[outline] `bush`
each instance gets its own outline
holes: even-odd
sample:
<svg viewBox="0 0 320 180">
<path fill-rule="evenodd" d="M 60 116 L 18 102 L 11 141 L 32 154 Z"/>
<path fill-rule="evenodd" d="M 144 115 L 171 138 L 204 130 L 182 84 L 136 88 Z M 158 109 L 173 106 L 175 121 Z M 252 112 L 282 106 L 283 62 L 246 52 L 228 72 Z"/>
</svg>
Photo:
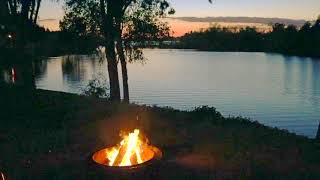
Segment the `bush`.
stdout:
<svg viewBox="0 0 320 180">
<path fill-rule="evenodd" d="M 99 75 L 93 79 L 89 81 L 88 85 L 82 90 L 82 95 L 89 96 L 91 96 L 99 98 L 109 98 L 109 89 L 108 84 L 106 79 L 103 75 Z"/>
</svg>

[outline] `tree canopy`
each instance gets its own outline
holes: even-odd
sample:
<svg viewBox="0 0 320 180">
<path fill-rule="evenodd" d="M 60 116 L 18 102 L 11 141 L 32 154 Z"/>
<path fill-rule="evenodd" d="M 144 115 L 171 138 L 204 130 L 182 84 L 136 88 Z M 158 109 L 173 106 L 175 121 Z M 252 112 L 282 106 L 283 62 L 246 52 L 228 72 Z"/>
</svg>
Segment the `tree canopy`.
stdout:
<svg viewBox="0 0 320 180">
<path fill-rule="evenodd" d="M 122 31 L 121 35 L 124 40 L 137 40 L 157 38 L 162 38 L 169 35 L 169 28 L 166 23 L 163 22 L 158 18 L 165 17 L 165 15 L 174 13 L 174 10 L 172 9 L 167 1 L 159 0 L 134 0 L 129 1 L 124 1 L 126 2 L 123 8 L 121 8 L 123 14 L 120 19 L 120 27 Z M 100 9 L 100 0 L 88 0 L 84 1 L 70 0 L 66 0 L 66 13 L 63 19 L 60 23 L 60 27 L 62 31 L 66 31 L 71 32 L 77 34 L 81 36 L 92 35 L 102 36 L 103 34 L 101 24 L 102 15 Z"/>
<path fill-rule="evenodd" d="M 108 62 L 108 68 L 110 88 L 110 100 L 120 100 L 120 91 L 117 64 L 119 59 L 120 63 L 121 61 L 123 80 L 124 94 L 124 98 L 127 103 L 129 101 L 128 78 L 126 64 L 125 48 L 122 46 L 130 47 L 128 41 L 142 41 L 163 38 L 169 35 L 169 28 L 166 23 L 162 22 L 159 18 L 164 17 L 168 14 L 174 13 L 174 11 L 166 0 L 121 0 L 117 1 L 109 0 L 66 0 L 66 13 L 63 19 L 60 23 L 60 27 L 64 31 L 73 33 L 79 36 L 97 36 L 103 39 L 103 44 L 106 48 L 106 58 Z"/>
</svg>

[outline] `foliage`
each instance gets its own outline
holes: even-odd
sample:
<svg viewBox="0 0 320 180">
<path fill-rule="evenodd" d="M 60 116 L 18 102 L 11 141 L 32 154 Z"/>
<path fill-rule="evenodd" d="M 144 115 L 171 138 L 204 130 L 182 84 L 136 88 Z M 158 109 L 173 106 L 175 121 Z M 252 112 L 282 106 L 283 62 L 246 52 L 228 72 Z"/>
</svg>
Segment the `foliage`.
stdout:
<svg viewBox="0 0 320 180">
<path fill-rule="evenodd" d="M 88 85 L 81 91 L 83 91 L 82 94 L 86 96 L 91 96 L 99 98 L 108 98 L 109 96 L 108 90 L 109 92 L 109 90 L 106 78 L 101 75 L 99 75 L 93 79 L 89 81 Z"/>
<path fill-rule="evenodd" d="M 168 25 L 160 20 L 159 17 L 165 17 L 166 14 L 171 14 L 175 11 L 170 7 L 168 2 L 163 0 L 138 0 L 136 1 L 131 1 L 125 11 L 121 21 L 122 37 L 123 41 L 139 41 L 148 39 L 152 39 L 163 38 L 169 36 L 169 29 Z M 66 0 L 65 9 L 66 13 L 63 19 L 60 23 L 60 27 L 62 31 L 71 32 L 82 36 L 92 34 L 99 36 L 103 34 L 101 26 L 101 14 L 99 10 L 99 0 L 88 0 L 84 1 L 70 0 Z"/>
<path fill-rule="evenodd" d="M 112 103 L 94 98 L 88 98 L 70 94 L 41 90 L 36 90 L 28 94 L 20 89 L 12 87 L 8 89 L 4 86 L 0 91 L 3 96 L 0 105 L 2 109 L 1 118 L 3 122 L 0 127 L 0 145 L 1 153 L 5 155 L 0 160 L 1 171 L 5 173 L 8 179 L 27 179 L 31 177 L 38 179 L 93 179 L 86 177 L 88 156 L 99 149 L 117 143 L 119 130 L 139 126 L 148 136 L 152 144 L 160 147 L 166 154 L 167 161 L 163 161 L 156 171 L 162 176 L 156 179 L 320 179 L 320 155 L 319 142 L 274 128 L 267 127 L 257 123 L 248 121 L 242 118 L 220 118 L 215 116 L 211 107 L 201 108 L 203 112 L 190 112 L 157 107 L 152 107 L 118 103 Z M 171 173 L 173 168 L 176 173 Z M 139 121 L 135 118 L 139 115 Z"/>
<path fill-rule="evenodd" d="M 141 49 L 134 46 L 125 46 L 127 47 L 125 51 L 126 59 L 129 62 L 138 62 L 142 64 L 145 64 L 148 59 L 145 57 Z"/>
<path fill-rule="evenodd" d="M 129 102 L 128 76 L 126 64 L 125 49 L 131 48 L 129 41 L 135 41 L 163 37 L 169 34 L 169 33 L 164 32 L 169 30 L 165 23 L 161 23 L 158 18 L 175 11 L 169 8 L 170 6 L 166 0 L 123 0 L 119 1 L 107 0 L 88 0 L 84 1 L 76 0 L 66 0 L 66 14 L 64 18 L 60 23 L 60 27 L 65 31 L 81 36 L 86 36 L 90 34 L 96 36 L 103 38 L 102 42 L 106 49 L 106 58 L 108 62 L 108 69 L 110 88 L 110 99 L 116 101 L 120 101 L 120 89 L 117 62 L 121 61 L 124 97 L 124 102 Z M 141 51 L 138 51 L 134 54 L 140 54 Z"/>
<path fill-rule="evenodd" d="M 66 0 L 66 4 L 65 9 L 66 13 L 64 16 L 62 21 L 60 21 L 60 29 L 63 31 L 73 33 L 80 36 L 93 35 L 101 35 L 101 29 L 99 24 L 101 21 L 101 15 L 99 9 L 99 5 L 97 0 L 78 1 L 70 0 Z"/>
<path fill-rule="evenodd" d="M 173 14 L 175 9 L 169 8 L 169 5 L 165 0 L 163 5 L 155 3 L 150 5 L 144 5 L 141 1 L 139 5 L 139 3 L 130 7 L 127 11 L 124 18 L 122 37 L 125 42 L 142 42 L 146 40 L 156 40 L 165 38 L 170 36 L 170 29 L 167 23 L 160 19 L 164 17 L 168 14 Z"/>
<path fill-rule="evenodd" d="M 28 21 L 34 23 L 38 22 L 37 21 L 39 10 L 41 4 L 41 0 L 2 0 L 0 4 L 1 16 L 2 17 L 10 18 L 14 17 L 18 17 L 22 20 L 24 21 Z M 4 19 L 4 21 L 8 21 L 9 23 L 9 19 Z"/>
<path fill-rule="evenodd" d="M 227 28 L 223 28 L 218 26 L 214 26 L 206 30 L 198 32 L 191 32 L 180 38 L 180 48 L 188 48 L 204 50 L 225 51 L 247 51 L 254 52 L 258 51 L 269 52 L 274 52 L 297 55 L 308 56 L 320 56 L 320 18 L 313 24 L 308 22 L 300 28 L 293 25 L 275 24 L 272 27 L 272 31 L 265 33 L 259 32 L 254 28 L 249 27 L 236 30 L 231 30 Z"/>
<path fill-rule="evenodd" d="M 38 14 L 40 8 L 41 0 L 0 0 L 0 32 L 0 41 L 1 53 L 5 53 L 13 51 L 18 48 L 23 53 L 28 53 L 33 50 L 34 52 L 34 47 L 43 39 L 47 32 L 45 29 L 37 25 Z M 1 39 L 9 37 L 7 36 L 11 37 L 5 41 L 1 43 Z"/>
<path fill-rule="evenodd" d="M 199 107 L 196 107 L 192 112 L 196 115 L 200 117 L 201 115 L 201 117 L 210 116 L 211 118 L 218 119 L 223 119 L 223 117 L 220 112 L 217 111 L 216 108 L 207 106 L 203 106 Z"/>
</svg>

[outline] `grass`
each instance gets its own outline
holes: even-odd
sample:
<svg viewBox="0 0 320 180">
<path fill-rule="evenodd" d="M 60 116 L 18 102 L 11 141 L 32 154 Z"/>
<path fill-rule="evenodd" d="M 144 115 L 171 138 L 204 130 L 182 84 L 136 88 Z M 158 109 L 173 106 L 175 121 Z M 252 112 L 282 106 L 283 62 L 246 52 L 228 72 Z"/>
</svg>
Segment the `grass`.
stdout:
<svg viewBox="0 0 320 180">
<path fill-rule="evenodd" d="M 112 103 L 99 99 L 43 90 L 36 90 L 22 91 L 13 87 L 0 88 L 1 99 L 0 154 L 0 169 L 11 179 L 86 179 L 86 162 L 92 153 L 104 147 L 113 145 L 119 141 L 119 130 L 129 130 L 137 127 L 143 130 L 153 144 L 161 148 L 165 153 L 164 165 L 160 170 L 166 179 L 192 179 L 196 178 L 233 179 L 320 179 L 320 143 L 316 141 L 281 130 L 264 126 L 260 124 L 241 117 L 225 118 L 213 108 L 207 107 L 200 107 L 190 112 L 177 110 L 170 108 L 149 107 L 131 104 Z"/>
</svg>

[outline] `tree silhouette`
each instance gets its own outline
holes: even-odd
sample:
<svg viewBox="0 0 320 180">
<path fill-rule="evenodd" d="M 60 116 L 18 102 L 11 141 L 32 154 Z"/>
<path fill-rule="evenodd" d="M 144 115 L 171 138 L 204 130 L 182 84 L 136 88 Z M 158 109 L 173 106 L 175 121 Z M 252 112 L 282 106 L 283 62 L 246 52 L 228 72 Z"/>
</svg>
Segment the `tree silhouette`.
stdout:
<svg viewBox="0 0 320 180">
<path fill-rule="evenodd" d="M 1 10 L 0 17 L 0 23 L 3 27 L 2 28 L 14 35 L 12 39 L 16 41 L 15 45 L 22 50 L 28 42 L 31 42 L 38 38 L 36 35 L 38 32 L 43 30 L 36 24 L 40 7 L 41 0 L 1 0 L 0 5 Z"/>
<path fill-rule="evenodd" d="M 36 23 L 37 21 L 39 11 L 41 2 L 41 0 L 3 0 L 4 3 L 7 4 L 7 8 L 10 15 L 15 16 L 19 16 L 23 18 L 24 20 L 28 20 L 33 22 Z"/>
<path fill-rule="evenodd" d="M 306 56 L 320 57 L 320 19 L 318 18 L 312 25 L 309 21 L 300 28 L 293 25 L 286 25 L 277 23 L 272 26 L 272 30 L 266 33 L 262 32 L 258 32 L 255 28 L 246 27 L 248 28 L 233 29 L 214 26 L 203 31 L 197 32 L 191 32 L 180 38 L 180 43 L 178 44 L 178 48 L 187 48 L 204 50 L 223 51 L 244 51 L 257 52 L 255 51 L 264 52 L 274 52 L 286 54 Z"/>
<path fill-rule="evenodd" d="M 163 31 L 170 30 L 162 23 L 157 18 L 173 12 L 168 2 L 164 0 L 123 0 L 119 1 L 91 0 L 84 1 L 76 0 L 66 0 L 67 12 L 63 20 L 60 24 L 62 30 L 74 32 L 80 35 L 85 35 L 92 34 L 104 36 L 104 44 L 107 50 L 106 52 L 106 56 L 108 63 L 108 68 L 110 88 L 110 99 L 116 101 L 120 100 L 119 78 L 118 77 L 117 62 L 120 61 L 123 75 L 124 99 L 125 103 L 129 101 L 128 79 L 126 64 L 127 60 L 125 56 L 125 49 L 130 47 L 128 42 L 155 38 L 168 33 Z"/>
</svg>

